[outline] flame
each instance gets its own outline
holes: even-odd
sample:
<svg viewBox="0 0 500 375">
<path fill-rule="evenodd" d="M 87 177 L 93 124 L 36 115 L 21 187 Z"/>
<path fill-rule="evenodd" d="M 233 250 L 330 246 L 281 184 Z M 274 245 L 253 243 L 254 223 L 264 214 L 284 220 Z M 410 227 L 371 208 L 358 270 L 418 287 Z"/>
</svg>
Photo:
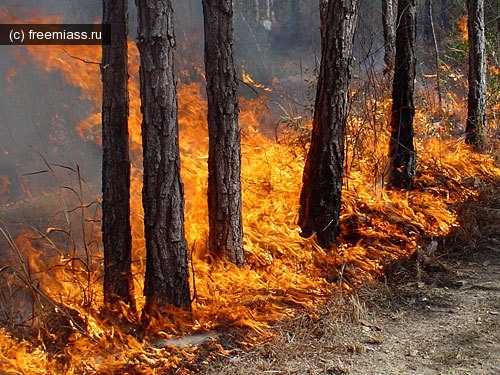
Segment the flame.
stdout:
<svg viewBox="0 0 500 375">
<path fill-rule="evenodd" d="M 251 76 L 245 71 L 244 67 L 242 67 L 242 81 L 250 86 L 252 86 L 256 88 L 260 88 L 264 90 L 265 91 L 270 92 L 273 90 L 263 84 L 255 82 Z"/>
<path fill-rule="evenodd" d="M 186 209 L 186 236 L 191 248 L 193 304 L 193 320 L 187 322 L 179 312 L 177 322 L 156 322 L 157 335 L 164 340 L 153 343 L 140 342 L 127 324 L 102 315 L 101 306 L 102 253 L 99 243 L 98 215 L 87 202 L 75 202 L 77 210 L 67 210 L 67 221 L 80 225 L 72 230 L 62 229 L 54 225 L 45 232 L 26 232 L 8 243 L 18 266 L 6 276 L 10 284 L 21 290 L 20 279 L 28 286 L 28 305 L 42 310 L 39 322 L 63 316 L 62 329 L 43 325 L 36 340 L 27 333 L 23 339 L 13 338 L 7 331 L 0 331 L 0 371 L 23 373 L 82 373 L 86 372 L 121 373 L 129 372 L 152 373 L 152 368 L 176 368 L 184 360 L 196 360 L 195 350 L 166 345 L 173 336 L 216 330 L 222 327 L 242 328 L 241 344 L 250 346 L 270 336 L 269 326 L 274 322 L 293 316 L 297 309 L 304 309 L 312 313 L 326 301 L 337 286 L 349 290 L 357 284 L 380 275 L 389 261 L 415 253 L 422 236 L 446 235 L 457 224 L 456 215 L 449 205 L 474 195 L 474 186 L 469 182 L 490 175 L 500 176 L 500 172 L 490 157 L 472 152 L 461 140 L 429 138 L 416 140 L 421 172 L 413 192 L 383 191 L 375 179 L 379 171 L 374 169 L 386 155 L 388 134 L 367 128 L 363 116 L 351 114 L 348 143 L 366 151 L 360 154 L 348 146 L 349 165 L 345 179 L 340 245 L 332 251 L 325 251 L 317 246 L 313 239 L 302 239 L 295 223 L 305 154 L 299 143 L 287 138 L 286 142 L 266 136 L 263 116 L 268 110 L 265 99 L 240 100 L 240 121 L 242 136 L 242 184 L 246 265 L 242 270 L 227 262 L 215 262 L 207 256 L 207 206 L 206 199 L 208 142 L 204 86 L 199 83 L 179 84 L 179 116 L 182 177 L 185 187 Z M 58 71 L 70 85 L 80 88 L 81 98 L 93 103 L 93 111 L 76 126 L 82 137 L 100 144 L 100 114 L 101 84 L 98 65 L 101 50 L 94 46 L 63 47 L 22 46 L 44 71 Z M 131 221 L 133 234 L 135 289 L 140 294 L 145 264 L 141 196 L 141 120 L 138 77 L 138 53 L 134 43 L 130 41 L 130 144 L 132 159 Z M 377 123 L 386 123 L 390 100 L 366 103 L 365 112 L 375 113 Z M 418 111 L 416 121 L 422 129 L 429 120 L 424 111 Z M 244 82 L 268 91 L 243 72 Z M 124 306 L 122 313 L 133 327 L 134 319 Z M 455 189 L 442 181 L 450 181 L 461 188 Z M 29 315 L 30 309 L 24 307 L 23 318 Z M 145 300 L 138 294 L 139 309 Z"/>
<path fill-rule="evenodd" d="M 461 34 L 463 40 L 466 41 L 468 40 L 468 15 L 466 14 L 464 14 L 456 21 L 458 29 Z"/>
</svg>

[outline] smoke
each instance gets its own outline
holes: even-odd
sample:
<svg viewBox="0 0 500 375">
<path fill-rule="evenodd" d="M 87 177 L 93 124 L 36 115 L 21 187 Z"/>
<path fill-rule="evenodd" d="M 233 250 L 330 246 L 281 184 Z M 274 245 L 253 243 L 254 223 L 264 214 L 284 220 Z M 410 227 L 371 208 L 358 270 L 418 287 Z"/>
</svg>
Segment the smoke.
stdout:
<svg viewBox="0 0 500 375">
<path fill-rule="evenodd" d="M 1 188 L 8 190 L 3 203 L 12 203 L 22 199 L 48 193 L 62 183 L 70 183 L 59 179 L 76 178 L 70 171 L 79 166 L 84 177 L 94 185 L 99 185 L 100 173 L 100 149 L 92 140 L 82 139 L 75 130 L 79 122 L 96 109 L 91 101 L 81 98 L 79 89 L 67 83 L 58 71 L 47 72 L 34 62 L 23 46 L 1 46 L 3 58 L 0 62 L 0 114 L 0 175 L 10 183 Z M 319 52 L 316 37 L 318 25 L 305 18 L 291 26 L 289 20 L 291 10 L 284 5 L 275 5 L 276 10 L 265 19 L 259 17 L 261 11 L 248 2 L 235 2 L 235 58 L 237 69 L 250 75 L 255 81 L 273 89 L 274 97 L 269 102 L 276 102 L 280 97 L 295 103 L 304 103 L 309 99 L 304 96 L 304 77 L 312 73 Z M 192 0 L 187 1 L 175 0 L 173 4 L 177 39 L 176 62 L 178 80 L 186 83 L 203 80 L 203 15 L 201 2 Z M 59 15 L 58 22 L 75 23 L 90 23 L 99 22 L 102 10 L 100 1 L 94 0 L 83 2 L 74 0 L 66 2 L 58 0 L 5 0 L 0 10 L 0 22 L 23 22 L 35 18 L 43 19 Z M 133 0 L 129 4 L 129 36 L 134 40 L 137 30 L 136 7 Z M 241 85 L 242 96 L 257 96 L 264 92 Z M 316 5 L 303 4 L 311 9 L 301 9 L 301 14 L 311 13 L 311 19 L 315 19 Z M 41 46 L 38 48 L 55 48 L 48 46 Z M 279 107 L 269 108 L 279 111 Z"/>
</svg>

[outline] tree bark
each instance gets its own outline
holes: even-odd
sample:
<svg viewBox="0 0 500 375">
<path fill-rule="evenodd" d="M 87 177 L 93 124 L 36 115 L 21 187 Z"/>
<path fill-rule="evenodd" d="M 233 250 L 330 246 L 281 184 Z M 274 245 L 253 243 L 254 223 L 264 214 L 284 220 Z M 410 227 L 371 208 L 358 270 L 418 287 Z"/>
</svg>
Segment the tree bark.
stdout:
<svg viewBox="0 0 500 375">
<path fill-rule="evenodd" d="M 423 23 L 423 31 L 424 41 L 427 42 L 432 42 L 432 37 L 433 34 L 431 26 L 432 20 L 433 15 L 432 14 L 433 0 L 425 0 L 424 6 Z"/>
<path fill-rule="evenodd" d="M 395 57 L 395 29 L 394 6 L 394 0 L 382 0 L 382 21 L 383 25 L 384 47 L 385 54 L 384 55 L 384 61 L 387 67 L 384 69 L 384 73 L 389 73 L 392 75 L 394 71 Z"/>
<path fill-rule="evenodd" d="M 353 37 L 356 27 L 358 11 L 358 0 L 329 0 L 322 34 L 322 55 L 316 97 L 311 144 L 306 160 L 303 177 L 303 183 L 300 199 L 299 219 L 298 223 L 302 231 L 301 235 L 307 237 L 316 233 L 318 244 L 326 249 L 336 242 L 336 237 L 339 232 L 339 223 L 343 174 L 344 148 L 344 139 L 347 117 L 349 83 L 350 79 L 353 42 Z"/>
<path fill-rule="evenodd" d="M 391 135 L 389 149 L 389 158 L 386 170 L 384 174 L 384 180 L 390 187 L 405 189 L 412 189 L 413 178 L 416 173 L 416 155 L 413 140 L 414 132 L 413 127 L 414 109 L 414 96 L 415 62 L 416 8 L 416 0 L 399 0 L 396 33 L 396 46 L 395 69 L 392 91 L 392 96 Z"/>
<path fill-rule="evenodd" d="M 319 8 L 320 22 L 320 26 L 321 38 L 324 39 L 325 37 L 327 20 L 328 16 L 328 0 L 319 0 Z"/>
<path fill-rule="evenodd" d="M 241 164 L 240 131 L 238 121 L 238 113 L 237 80 L 233 57 L 233 13 L 232 2 L 225 0 L 203 0 L 205 40 L 205 65 L 207 85 L 209 144 L 208 173 L 209 250 L 217 257 L 223 257 L 239 266 L 244 264 L 241 184 Z"/>
<path fill-rule="evenodd" d="M 478 150 L 482 150 L 485 145 L 486 115 L 486 48 L 485 31 L 484 8 L 484 0 L 467 0 L 468 14 L 468 29 L 469 51 L 469 74 L 468 79 L 469 83 L 468 98 L 468 113 L 466 125 L 466 142 L 472 145 Z"/>
<path fill-rule="evenodd" d="M 143 200 L 146 247 L 146 269 L 144 293 L 146 297 L 145 315 L 150 316 L 171 305 L 190 311 L 190 293 L 188 279 L 188 251 L 184 229 L 184 200 L 183 187 L 180 177 L 180 164 L 177 109 L 177 94 L 173 66 L 173 53 L 175 42 L 172 5 L 170 0 L 137 0 L 139 21 L 138 32 L 138 46 L 140 54 L 140 86 L 141 96 L 143 156 L 144 171 L 142 196 Z"/>
<path fill-rule="evenodd" d="M 131 237 L 129 192 L 130 188 L 130 173 L 128 121 L 129 112 L 127 50 L 128 12 L 127 0 L 103 0 L 103 24 L 111 24 L 111 44 L 103 46 L 101 69 L 103 88 L 102 111 L 102 148 L 103 152 L 102 173 L 102 237 L 104 252 L 104 303 L 110 307 L 121 301 L 135 311 L 133 280 L 131 269 Z"/>
</svg>

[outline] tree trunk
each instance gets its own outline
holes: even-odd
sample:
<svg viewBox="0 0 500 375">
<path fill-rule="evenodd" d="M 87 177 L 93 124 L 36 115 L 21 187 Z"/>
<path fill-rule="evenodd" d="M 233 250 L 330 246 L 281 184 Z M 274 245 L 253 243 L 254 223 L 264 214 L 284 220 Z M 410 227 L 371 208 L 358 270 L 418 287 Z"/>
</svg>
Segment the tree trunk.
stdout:
<svg viewBox="0 0 500 375">
<path fill-rule="evenodd" d="M 387 67 L 384 69 L 384 73 L 389 73 L 392 75 L 394 71 L 395 55 L 395 29 L 394 6 L 394 0 L 382 0 L 382 20 L 383 24 L 384 46 L 384 61 Z"/>
<path fill-rule="evenodd" d="M 299 0 L 291 0 L 290 21 L 290 32 L 292 36 L 292 37 L 296 38 L 300 36 L 300 31 L 299 27 L 300 21 L 300 13 Z"/>
<path fill-rule="evenodd" d="M 101 73 L 103 85 L 102 114 L 102 148 L 103 152 L 102 173 L 102 210 L 103 214 L 102 235 L 104 254 L 104 303 L 110 307 L 121 301 L 129 305 L 131 309 L 135 311 L 133 280 L 131 269 L 131 237 L 129 192 L 130 188 L 130 165 L 128 144 L 129 140 L 128 127 L 129 101 L 128 94 L 127 37 L 128 11 L 127 0 L 103 0 L 103 24 L 111 24 L 111 44 L 103 46 Z"/>
<path fill-rule="evenodd" d="M 349 85 L 351 70 L 353 39 L 357 21 L 358 9 L 358 0 L 330 0 L 327 7 L 322 40 L 322 55 L 316 97 L 311 144 L 307 157 L 303 177 L 303 185 L 300 197 L 300 204 L 298 224 L 302 230 L 302 235 L 307 237 L 316 233 L 318 244 L 326 249 L 336 241 L 336 237 L 339 232 L 339 223 L 343 174 L 344 148 L 344 139 L 347 117 Z"/>
<path fill-rule="evenodd" d="M 448 4 L 448 0 L 441 0 L 441 10 L 440 14 L 441 26 L 444 32 L 446 32 L 449 26 L 449 19 Z"/>
<path fill-rule="evenodd" d="M 321 38 L 323 39 L 325 38 L 327 18 L 328 16 L 328 0 L 319 0 L 319 8 L 320 22 L 320 26 Z"/>
<path fill-rule="evenodd" d="M 170 0 L 137 0 L 139 21 L 138 32 L 138 46 L 140 54 L 140 86 L 141 96 L 143 157 L 144 171 L 143 199 L 146 248 L 146 268 L 144 293 L 146 297 L 145 316 L 155 315 L 170 304 L 190 311 L 190 293 L 188 281 L 188 252 L 184 229 L 184 203 L 183 186 L 180 179 L 180 164 L 177 111 L 177 94 L 173 68 L 173 52 L 175 42 L 172 6 Z"/>
<path fill-rule="evenodd" d="M 424 6 L 423 19 L 423 31 L 424 41 L 427 43 L 432 42 L 432 34 L 433 36 L 432 27 L 432 4 L 433 0 L 425 0 Z"/>
<path fill-rule="evenodd" d="M 240 131 L 238 121 L 238 112 L 237 81 L 233 58 L 233 11 L 231 2 L 224 0 L 203 0 L 205 40 L 205 64 L 207 85 L 209 144 L 208 173 L 209 248 L 209 250 L 218 257 L 224 257 L 239 266 L 244 264 L 242 217 Z"/>
<path fill-rule="evenodd" d="M 478 150 L 484 149 L 485 143 L 486 117 L 486 50 L 485 31 L 484 8 L 484 0 L 467 0 L 468 14 L 468 29 L 469 51 L 469 70 L 468 113 L 466 127 L 466 142 L 472 145 Z"/>
<path fill-rule="evenodd" d="M 392 91 L 392 96 L 391 137 L 389 147 L 389 158 L 386 170 L 384 174 L 384 181 L 393 188 L 412 189 L 413 178 L 416 173 L 416 156 L 413 140 L 414 97 L 415 61 L 416 11 L 416 0 L 398 0 L 398 22 L 396 30 L 396 46 L 395 69 Z"/>
</svg>

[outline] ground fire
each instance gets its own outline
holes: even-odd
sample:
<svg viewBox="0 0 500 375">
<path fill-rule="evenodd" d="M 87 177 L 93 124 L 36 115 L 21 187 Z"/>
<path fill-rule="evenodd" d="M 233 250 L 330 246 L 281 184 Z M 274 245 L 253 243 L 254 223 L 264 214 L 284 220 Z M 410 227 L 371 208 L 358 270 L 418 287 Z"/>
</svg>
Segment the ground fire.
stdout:
<svg viewBox="0 0 500 375">
<path fill-rule="evenodd" d="M 297 223 L 298 200 L 307 144 L 301 131 L 310 131 L 310 121 L 278 112 L 269 126 L 271 89 L 244 73 L 242 80 L 260 95 L 256 99 L 241 98 L 242 176 L 245 267 L 239 268 L 228 262 L 212 259 L 207 253 L 207 205 L 206 200 L 208 140 L 206 125 L 206 103 L 202 81 L 179 84 L 179 116 L 182 171 L 186 203 L 186 235 L 190 248 L 191 286 L 193 314 L 188 320 L 180 313 L 167 321 L 157 321 L 153 337 L 141 337 L 137 330 L 137 319 L 124 307 L 120 321 L 102 311 L 102 259 L 98 179 L 79 165 L 55 165 L 40 153 L 32 175 L 49 175 L 54 186 L 25 192 L 20 200 L 12 189 L 12 178 L 27 179 L 29 175 L 0 175 L 0 223 L 2 260 L 0 264 L 0 370 L 6 373 L 46 374 L 121 373 L 153 374 L 194 365 L 218 356 L 228 356 L 236 348 L 251 348 L 273 337 L 273 323 L 291 318 L 300 311 L 313 316 L 335 291 L 349 292 L 359 284 L 383 275 L 385 267 L 402 258 L 410 258 L 432 240 L 445 235 L 458 226 L 455 204 L 474 197 L 483 181 L 500 176 L 500 170 L 490 156 L 476 153 L 458 137 L 421 136 L 416 139 L 419 170 L 413 191 L 383 190 L 377 178 L 388 147 L 387 119 L 390 100 L 383 96 L 363 104 L 376 116 L 377 129 L 367 127 L 363 111 L 352 110 L 349 119 L 348 141 L 339 245 L 330 250 L 321 249 L 312 239 L 302 239 Z M 14 51 L 20 66 L 10 69 L 4 80 L 13 88 L 21 70 L 35 69 L 37 74 L 57 74 L 67 86 L 77 89 L 81 100 L 92 104 L 92 108 L 72 124 L 83 141 L 99 146 L 101 89 L 99 70 L 100 49 L 93 46 L 29 46 Z M 130 148 L 132 156 L 132 194 L 133 268 L 138 309 L 143 305 L 144 244 L 143 231 L 140 113 L 138 74 L 138 54 L 134 41 L 130 41 Z M 416 127 L 425 135 L 432 118 L 420 109 L 416 116 Z M 451 111 L 462 117 L 466 111 L 464 99 L 453 97 L 447 101 Z M 45 219 L 39 222 L 24 222 L 22 210 L 39 211 Z M 53 133 L 51 147 L 57 148 L 62 139 Z"/>
</svg>

